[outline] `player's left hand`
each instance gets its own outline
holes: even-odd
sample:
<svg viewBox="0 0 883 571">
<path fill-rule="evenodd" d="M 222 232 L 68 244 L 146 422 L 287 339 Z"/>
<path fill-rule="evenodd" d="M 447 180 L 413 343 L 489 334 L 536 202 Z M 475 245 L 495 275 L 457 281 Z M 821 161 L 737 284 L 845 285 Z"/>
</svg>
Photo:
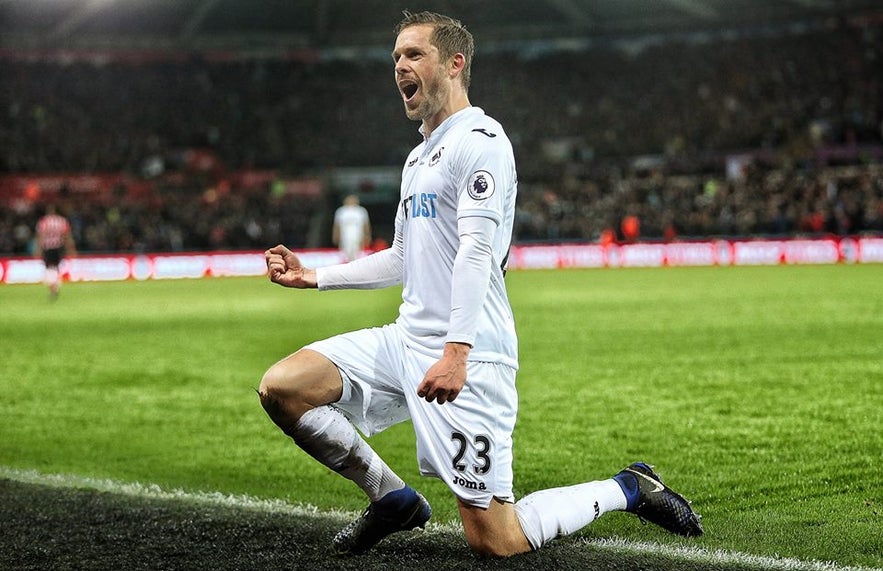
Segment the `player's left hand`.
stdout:
<svg viewBox="0 0 883 571">
<path fill-rule="evenodd" d="M 466 382 L 467 370 L 467 357 L 471 346 L 458 343 L 446 343 L 443 357 L 429 369 L 417 389 L 418 396 L 430 402 L 436 401 L 439 405 L 454 401 L 461 391 Z"/>
</svg>

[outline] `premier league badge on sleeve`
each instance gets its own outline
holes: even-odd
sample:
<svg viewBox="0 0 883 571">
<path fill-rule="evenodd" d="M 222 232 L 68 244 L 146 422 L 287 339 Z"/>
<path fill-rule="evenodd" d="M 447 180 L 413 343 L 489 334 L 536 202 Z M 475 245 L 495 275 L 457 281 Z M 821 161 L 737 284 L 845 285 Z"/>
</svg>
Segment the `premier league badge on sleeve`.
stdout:
<svg viewBox="0 0 883 571">
<path fill-rule="evenodd" d="M 494 179 L 490 173 L 486 171 L 480 170 L 472 174 L 469 180 L 467 188 L 469 195 L 476 200 L 483 200 L 488 198 L 493 195 L 495 188 Z"/>
</svg>

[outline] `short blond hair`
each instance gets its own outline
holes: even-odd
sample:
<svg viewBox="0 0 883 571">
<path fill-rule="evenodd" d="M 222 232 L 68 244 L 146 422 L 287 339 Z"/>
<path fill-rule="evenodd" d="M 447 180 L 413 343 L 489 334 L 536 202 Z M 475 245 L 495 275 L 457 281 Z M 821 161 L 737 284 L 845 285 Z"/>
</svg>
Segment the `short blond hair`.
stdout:
<svg viewBox="0 0 883 571">
<path fill-rule="evenodd" d="M 416 25 L 433 25 L 433 31 L 430 37 L 430 43 L 438 49 L 442 59 L 447 60 L 458 53 L 462 53 L 466 62 L 460 75 L 461 80 L 464 90 L 468 90 L 471 80 L 471 65 L 474 54 L 474 40 L 472 35 L 460 21 L 450 17 L 436 13 L 427 11 L 416 13 L 404 11 L 404 17 L 394 29 L 396 35 L 400 34 L 405 28 Z"/>
</svg>

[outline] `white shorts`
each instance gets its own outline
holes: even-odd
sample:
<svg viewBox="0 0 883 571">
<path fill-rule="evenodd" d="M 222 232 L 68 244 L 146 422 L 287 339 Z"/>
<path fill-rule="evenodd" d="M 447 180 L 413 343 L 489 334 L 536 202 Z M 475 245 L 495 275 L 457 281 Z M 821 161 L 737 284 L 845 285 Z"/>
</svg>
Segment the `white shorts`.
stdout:
<svg viewBox="0 0 883 571">
<path fill-rule="evenodd" d="M 360 256 L 362 249 L 362 242 L 361 235 L 355 239 L 345 239 L 341 241 L 340 248 L 349 262 L 356 259 Z"/>
<path fill-rule="evenodd" d="M 310 344 L 306 348 L 323 354 L 339 368 L 343 381 L 343 395 L 336 405 L 367 437 L 410 418 L 414 426 L 419 470 L 423 476 L 433 476 L 445 481 L 458 498 L 471 505 L 488 507 L 493 497 L 513 502 L 512 437 L 517 411 L 516 370 L 500 363 L 469 362 L 467 366 L 467 382 L 455 401 L 440 405 L 417 397 L 417 389 L 426 371 L 441 357 L 432 357 L 412 349 L 407 345 L 398 325 L 392 324 L 382 327 L 365 329 L 343 334 Z"/>
</svg>

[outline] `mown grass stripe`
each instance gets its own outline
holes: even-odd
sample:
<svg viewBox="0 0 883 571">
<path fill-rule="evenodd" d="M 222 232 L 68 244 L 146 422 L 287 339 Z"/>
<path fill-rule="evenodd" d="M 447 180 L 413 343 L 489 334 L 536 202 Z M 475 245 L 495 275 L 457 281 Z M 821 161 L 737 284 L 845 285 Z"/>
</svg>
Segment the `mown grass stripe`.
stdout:
<svg viewBox="0 0 883 571">
<path fill-rule="evenodd" d="M 320 518 L 344 522 L 356 517 L 359 513 L 341 510 L 322 510 L 309 504 L 293 504 L 277 499 L 264 499 L 241 495 L 234 495 L 215 492 L 189 492 L 181 490 L 166 490 L 156 485 L 100 479 L 67 474 L 45 474 L 32 470 L 24 470 L 0 466 L 0 478 L 28 484 L 57 488 L 86 489 L 140 498 L 189 502 L 289 515 L 306 518 Z M 617 538 L 595 539 L 582 538 L 575 541 L 577 545 L 628 555 L 653 555 L 687 562 L 717 566 L 735 565 L 751 568 L 781 571 L 881 571 L 875 568 L 842 566 L 832 562 L 804 561 L 788 558 L 764 557 L 743 553 L 634 541 Z M 456 536 L 462 533 L 461 525 L 454 523 L 431 523 L 425 533 Z"/>
</svg>

